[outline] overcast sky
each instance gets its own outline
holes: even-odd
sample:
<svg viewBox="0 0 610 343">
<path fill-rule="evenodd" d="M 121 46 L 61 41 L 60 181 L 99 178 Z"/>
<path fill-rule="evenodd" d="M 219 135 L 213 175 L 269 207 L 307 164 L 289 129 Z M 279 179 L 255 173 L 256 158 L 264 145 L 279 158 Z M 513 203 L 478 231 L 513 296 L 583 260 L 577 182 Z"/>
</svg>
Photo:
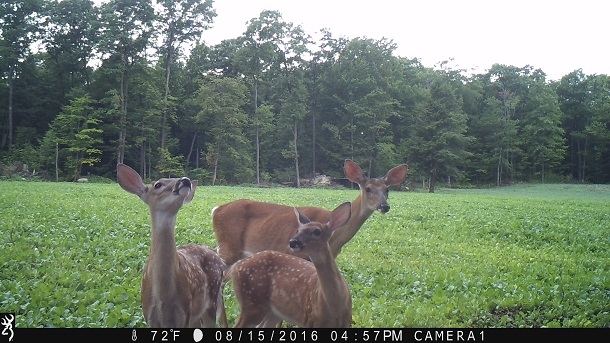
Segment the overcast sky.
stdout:
<svg viewBox="0 0 610 343">
<path fill-rule="evenodd" d="M 258 17 L 263 10 L 276 10 L 280 12 L 284 20 L 302 26 L 306 33 L 317 39 L 320 28 L 328 28 L 334 37 L 392 39 L 397 45 L 396 55 L 411 58 L 418 58 L 426 67 L 432 67 L 438 62 L 453 58 L 453 67 L 483 72 L 496 63 L 523 67 L 527 65 L 542 69 L 548 76 L 548 80 L 555 80 L 579 68 L 586 74 L 610 74 L 610 1 L 602 0 L 527 0 L 418 0 L 249 0 L 215 0 L 214 4 L 217 14 L 212 29 L 205 32 L 203 37 L 208 45 L 219 43 L 223 39 L 237 38 L 244 32 L 248 21 Z"/>
</svg>

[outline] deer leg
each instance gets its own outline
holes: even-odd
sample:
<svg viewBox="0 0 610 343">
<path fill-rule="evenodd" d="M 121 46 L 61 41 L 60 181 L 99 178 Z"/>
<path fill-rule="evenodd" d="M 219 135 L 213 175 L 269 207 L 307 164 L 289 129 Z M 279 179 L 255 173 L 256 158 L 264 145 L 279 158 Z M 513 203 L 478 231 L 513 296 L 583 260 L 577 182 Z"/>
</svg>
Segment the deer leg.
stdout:
<svg viewBox="0 0 610 343">
<path fill-rule="evenodd" d="M 281 318 L 274 314 L 273 311 L 269 311 L 269 312 L 261 322 L 258 326 L 258 327 L 263 328 L 279 328 L 282 322 Z"/>
</svg>

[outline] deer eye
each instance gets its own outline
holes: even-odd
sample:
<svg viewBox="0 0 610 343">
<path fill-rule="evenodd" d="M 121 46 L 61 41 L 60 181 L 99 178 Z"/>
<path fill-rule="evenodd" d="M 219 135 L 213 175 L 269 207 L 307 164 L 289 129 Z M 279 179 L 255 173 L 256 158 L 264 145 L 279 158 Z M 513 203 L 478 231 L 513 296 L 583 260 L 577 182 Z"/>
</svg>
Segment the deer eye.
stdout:
<svg viewBox="0 0 610 343">
<path fill-rule="evenodd" d="M 366 187 L 365 190 L 368 194 L 369 193 L 371 192 L 371 188 L 370 187 Z"/>
<path fill-rule="evenodd" d="M 312 236 L 314 236 L 316 238 L 320 237 L 321 234 L 321 230 L 320 229 L 316 229 L 312 232 Z"/>
<path fill-rule="evenodd" d="M 154 188 L 156 189 L 160 189 L 163 185 L 161 182 L 157 182 L 156 184 L 155 182 Z"/>
</svg>

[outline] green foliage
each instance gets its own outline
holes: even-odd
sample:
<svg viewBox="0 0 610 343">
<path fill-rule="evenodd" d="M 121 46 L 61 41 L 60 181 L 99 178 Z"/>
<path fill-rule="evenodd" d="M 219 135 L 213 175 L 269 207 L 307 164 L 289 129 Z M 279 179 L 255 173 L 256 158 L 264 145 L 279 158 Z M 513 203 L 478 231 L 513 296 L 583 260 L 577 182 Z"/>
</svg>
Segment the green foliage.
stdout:
<svg viewBox="0 0 610 343">
<path fill-rule="evenodd" d="M 41 170 L 41 160 L 42 156 L 39 155 L 38 150 L 32 143 L 24 139 L 17 139 L 13 146 L 13 148 L 0 158 L 8 163 L 14 163 L 19 162 L 27 164 L 31 170 Z M 33 137 L 36 131 L 31 128 L 19 127 L 16 130 L 16 137 Z"/>
<path fill-rule="evenodd" d="M 208 142 L 206 159 L 209 165 L 213 167 L 217 178 L 238 182 L 243 180 L 250 181 L 251 177 L 244 178 L 243 171 L 251 168 L 249 152 L 249 143 L 244 131 L 250 125 L 250 119 L 242 108 L 246 102 L 246 86 L 240 78 L 225 78 L 212 78 L 201 86 L 196 100 L 201 109 L 197 116 L 196 121 L 205 124 L 211 136 Z"/>
<path fill-rule="evenodd" d="M 155 168 L 162 177 L 176 177 L 184 174 L 184 158 L 181 156 L 173 156 L 167 149 L 163 149 L 159 149 L 160 160 Z"/>
<path fill-rule="evenodd" d="M 429 191 L 434 192 L 435 180 L 439 177 L 456 177 L 461 175 L 461 167 L 470 154 L 466 148 L 471 139 L 465 135 L 467 128 L 467 117 L 462 108 L 462 101 L 451 84 L 451 80 L 445 74 L 435 78 L 425 92 L 426 96 L 423 109 L 415 116 L 414 121 L 413 133 L 408 141 L 410 148 L 408 152 L 409 160 L 415 161 L 415 165 L 430 179 Z"/>
<path fill-rule="evenodd" d="M 87 0 L 72 0 L 70 1 L 47 1 L 47 9 L 45 14 L 48 15 L 46 30 L 43 40 L 48 52 L 48 57 L 45 61 L 54 77 L 53 94 L 57 96 L 57 100 L 64 98 L 65 92 L 71 89 L 80 87 L 90 82 L 92 68 L 88 65 L 93 58 L 95 45 L 99 42 L 98 23 L 98 10 L 94 6 L 94 2 Z"/>
<path fill-rule="evenodd" d="M 566 151 L 564 131 L 560 124 L 563 116 L 558 103 L 556 94 L 549 88 L 539 81 L 534 83 L 530 89 L 530 102 L 527 106 L 531 108 L 523 119 L 523 150 L 525 154 L 525 160 L 529 163 L 524 163 L 524 168 L 531 166 L 535 173 L 541 175 L 541 181 L 545 182 L 545 174 L 546 169 L 552 169 L 561 162 Z"/>
<path fill-rule="evenodd" d="M 482 190 L 437 189 L 436 193 L 395 191 L 390 194 L 391 211 L 384 215 L 374 213 L 336 259 L 351 289 L 354 327 L 610 327 L 610 246 L 607 231 L 610 221 L 607 209 L 610 187 L 603 185 L 522 185 Z M 140 282 L 150 243 L 150 221 L 148 209 L 138 198 L 125 192 L 116 184 L 41 183 L 2 181 L 0 199 L 2 229 L 0 259 L 0 306 L 4 312 L 16 312 L 18 327 L 144 327 L 140 301 Z M 177 217 L 177 244 L 200 243 L 216 247 L 209 212 L 214 206 L 243 197 L 292 205 L 312 205 L 332 209 L 339 203 L 356 198 L 358 191 L 345 189 L 313 189 L 200 186 L 193 201 L 182 209 Z M 225 292 L 229 323 L 235 323 L 238 312 L 231 288 L 227 285 Z"/>
<path fill-rule="evenodd" d="M 256 114 L 252 119 L 253 126 L 257 127 L 261 135 L 266 134 L 270 132 L 274 129 L 273 123 L 276 115 L 273 111 L 273 105 L 266 103 L 257 107 Z"/>
<path fill-rule="evenodd" d="M 560 108 L 564 115 L 564 126 L 568 139 L 568 154 L 569 158 L 565 157 L 566 167 L 576 180 L 583 182 L 588 179 L 592 170 L 596 175 L 599 169 L 595 166 L 607 165 L 607 158 L 610 154 L 607 144 L 597 145 L 598 139 L 605 142 L 609 142 L 608 137 L 610 117 L 610 99 L 607 95 L 610 88 L 610 78 L 606 75 L 586 75 L 579 69 L 563 77 L 556 85 L 556 92 L 558 96 Z M 605 174 L 600 182 L 608 182 L 608 178 Z"/>
<path fill-rule="evenodd" d="M 400 65 L 390 57 L 396 48 L 392 41 L 357 38 L 347 42 L 345 46 L 340 47 L 340 52 L 334 61 L 328 62 L 328 70 L 320 85 L 323 91 L 327 93 L 318 100 L 323 108 L 322 133 L 320 141 L 324 154 L 340 159 L 337 152 L 341 151 L 344 156 L 357 157 L 372 163 L 379 154 L 380 144 L 393 142 L 394 132 L 390 123 L 392 118 L 399 115 L 397 109 L 399 102 L 392 96 L 394 85 L 400 82 Z"/>
<path fill-rule="evenodd" d="M 102 122 L 95 116 L 95 112 L 92 109 L 92 100 L 88 93 L 72 100 L 69 105 L 65 106 L 51 124 L 50 130 L 56 138 L 55 143 L 59 143 L 59 148 L 67 151 L 65 163 L 67 169 L 74 172 L 73 176 L 74 180 L 78 179 L 81 174 L 81 169 L 83 165 L 91 166 L 101 161 L 100 154 L 103 152 L 97 147 L 102 141 L 103 130 L 96 127 Z"/>
<path fill-rule="evenodd" d="M 9 99 L 0 108 L 0 157 L 6 166 L 19 160 L 53 175 L 58 157 L 57 176 L 72 180 L 82 173 L 112 174 L 117 160 L 142 165 L 145 176 L 168 172 L 166 165 L 156 171 L 160 148 L 185 158 L 184 169 L 197 165 L 209 171 L 213 182 L 236 184 L 263 180 L 280 183 L 288 180 L 273 177 L 342 173 L 339 161 L 350 158 L 369 165 L 370 173 L 378 175 L 397 163 L 409 163 L 414 178 L 428 180 L 432 191 L 434 182 L 449 178 L 464 183 L 501 185 L 533 180 L 547 183 L 547 174 L 553 179 L 598 183 L 610 183 L 610 76 L 588 75 L 577 69 L 557 82 L 549 82 L 541 69 L 498 64 L 475 76 L 442 62 L 432 68 L 423 66 L 418 59 L 396 56 L 396 44 L 387 38 L 335 37 L 326 29 L 317 43 L 300 25 L 285 21 L 280 12 L 269 9 L 248 21 L 241 36 L 227 38 L 217 45 L 195 44 L 216 17 L 213 0 L 127 0 L 93 3 L 88 0 L 23 0 L 0 2 L 0 71 L 5 82 L 0 85 L 0 98 Z M 88 127 L 81 126 L 74 116 L 90 114 Z M 294 168 L 293 175 L 282 172 Z M 57 142 L 63 143 L 56 155 Z"/>
<path fill-rule="evenodd" d="M 212 175 L 208 170 L 201 168 L 196 168 L 188 171 L 188 176 L 193 180 L 198 180 L 199 184 L 200 185 L 204 185 L 211 184 Z"/>
</svg>

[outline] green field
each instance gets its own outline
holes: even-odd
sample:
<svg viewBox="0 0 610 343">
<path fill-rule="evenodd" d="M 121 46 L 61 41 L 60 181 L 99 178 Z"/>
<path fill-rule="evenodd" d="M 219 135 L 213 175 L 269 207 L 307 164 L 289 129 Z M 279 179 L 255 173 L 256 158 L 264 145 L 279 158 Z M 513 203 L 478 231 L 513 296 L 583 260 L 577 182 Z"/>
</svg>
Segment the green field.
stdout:
<svg viewBox="0 0 610 343">
<path fill-rule="evenodd" d="M 386 215 L 374 214 L 336 259 L 350 286 L 353 300 L 353 327 L 610 327 L 610 185 L 558 185 L 522 185 L 482 190 L 439 189 L 433 194 L 421 192 L 390 192 L 391 210 Z M 140 285 L 142 268 L 148 254 L 150 231 L 148 208 L 135 196 L 124 191 L 116 184 L 87 184 L 2 181 L 0 195 L 1 260 L 0 279 L 0 312 L 15 312 L 17 327 L 145 327 L 140 304 Z M 214 206 L 243 197 L 292 205 L 313 205 L 332 209 L 342 202 L 355 199 L 359 191 L 344 189 L 311 189 L 199 186 L 193 202 L 184 206 L 177 217 L 177 244 L 196 242 L 216 247 L 209 212 Z M 229 323 L 234 323 L 238 313 L 231 289 L 227 287 L 225 291 Z"/>
</svg>

